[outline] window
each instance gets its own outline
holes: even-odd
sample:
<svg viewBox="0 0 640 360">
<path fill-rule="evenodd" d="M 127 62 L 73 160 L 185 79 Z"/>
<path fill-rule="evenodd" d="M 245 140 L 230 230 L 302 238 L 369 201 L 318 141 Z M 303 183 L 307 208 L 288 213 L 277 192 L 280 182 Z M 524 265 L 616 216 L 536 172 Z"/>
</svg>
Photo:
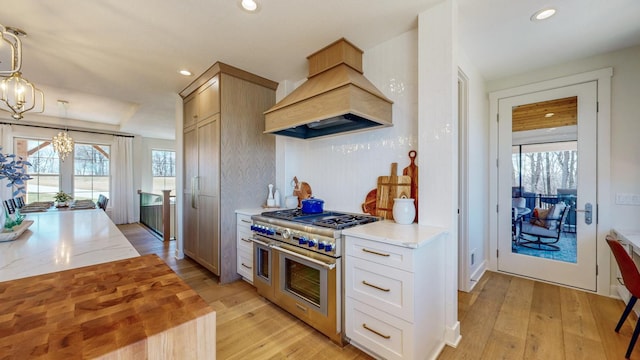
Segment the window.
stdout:
<svg viewBox="0 0 640 360">
<path fill-rule="evenodd" d="M 175 195 L 175 151 L 159 150 L 152 150 L 152 164 L 153 186 L 152 193 L 157 194 L 162 194 L 162 190 L 171 190 L 173 195 Z"/>
<path fill-rule="evenodd" d="M 15 138 L 14 142 L 15 154 L 29 161 L 33 165 L 26 170 L 33 179 L 26 182 L 26 202 L 47 201 L 54 201 L 54 197 L 57 192 L 63 190 L 72 194 L 74 199 L 90 199 L 96 202 L 99 195 L 103 193 L 108 199 L 110 190 L 110 146 L 98 144 L 78 143 L 74 144 L 73 163 L 69 160 L 71 156 L 65 161 L 60 161 L 58 154 L 54 151 L 50 140 L 46 140 L 23 138 Z M 67 189 L 73 189 L 70 193 Z"/>
<path fill-rule="evenodd" d="M 110 183 L 110 146 L 93 144 L 80 144 L 76 143 L 74 147 L 74 165 L 73 194 L 75 200 L 86 199 L 96 201 L 101 193 L 109 199 Z"/>
<path fill-rule="evenodd" d="M 16 138 L 15 143 L 16 155 L 28 160 L 33 165 L 27 168 L 27 172 L 33 179 L 26 182 L 26 200 L 27 202 L 46 201 L 53 201 L 55 194 L 59 191 L 60 185 L 60 162 L 58 154 L 54 151 L 50 140 L 40 140 L 20 138 Z"/>
<path fill-rule="evenodd" d="M 556 194 L 557 189 L 576 189 L 577 167 L 577 141 L 568 141 L 566 142 L 557 142 L 540 144 L 520 145 L 514 146 L 512 155 L 513 167 L 512 186 L 521 188 L 526 192 L 530 192 L 542 194 Z"/>
</svg>

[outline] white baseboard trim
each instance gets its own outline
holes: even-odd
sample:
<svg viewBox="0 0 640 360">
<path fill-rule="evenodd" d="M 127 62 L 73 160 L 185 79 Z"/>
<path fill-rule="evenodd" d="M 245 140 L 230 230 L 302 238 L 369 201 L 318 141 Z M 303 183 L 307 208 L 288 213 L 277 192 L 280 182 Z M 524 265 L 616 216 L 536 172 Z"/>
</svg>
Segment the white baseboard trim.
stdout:
<svg viewBox="0 0 640 360">
<path fill-rule="evenodd" d="M 485 259 L 478 267 L 470 277 L 468 286 L 469 290 L 468 292 L 472 291 L 473 289 L 477 284 L 479 280 L 484 274 L 487 270 L 487 262 Z"/>
<path fill-rule="evenodd" d="M 457 320 L 453 327 L 447 327 L 445 333 L 445 343 L 450 346 L 456 348 L 458 345 L 461 339 L 460 330 L 460 322 L 458 321 Z"/>
</svg>

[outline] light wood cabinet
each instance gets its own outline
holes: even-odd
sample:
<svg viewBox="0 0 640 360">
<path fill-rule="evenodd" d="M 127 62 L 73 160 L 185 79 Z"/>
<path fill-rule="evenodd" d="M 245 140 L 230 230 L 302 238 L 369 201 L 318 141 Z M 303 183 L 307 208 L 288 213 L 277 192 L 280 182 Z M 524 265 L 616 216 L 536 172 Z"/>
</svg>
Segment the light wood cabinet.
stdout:
<svg viewBox="0 0 640 360">
<path fill-rule="evenodd" d="M 275 137 L 264 133 L 264 112 L 275 103 L 275 91 L 277 83 L 225 64 L 217 62 L 179 94 L 183 97 L 183 155 L 184 159 L 183 220 L 183 247 L 184 253 L 218 276 L 222 283 L 238 280 L 237 264 L 239 260 L 236 243 L 237 235 L 235 209 L 254 207 L 263 203 L 267 185 L 275 180 Z"/>
<path fill-rule="evenodd" d="M 444 332 L 444 268 L 442 260 L 444 256 L 444 236 L 440 235 L 416 248 L 401 247 L 402 239 L 398 239 L 397 245 L 381 242 L 358 236 L 345 236 L 345 326 L 346 336 L 353 345 L 385 359 L 418 359 L 435 358 L 442 348 Z"/>
</svg>

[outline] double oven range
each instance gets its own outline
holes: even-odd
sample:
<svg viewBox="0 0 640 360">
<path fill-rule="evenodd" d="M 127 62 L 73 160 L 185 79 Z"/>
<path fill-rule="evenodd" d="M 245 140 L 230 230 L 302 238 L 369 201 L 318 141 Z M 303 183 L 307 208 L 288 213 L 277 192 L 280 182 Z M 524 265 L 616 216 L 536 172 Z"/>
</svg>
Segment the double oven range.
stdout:
<svg viewBox="0 0 640 360">
<path fill-rule="evenodd" d="M 251 228 L 253 233 L 254 269 L 253 280 L 259 294 L 276 304 L 324 334 L 337 344 L 343 345 L 342 334 L 342 256 L 343 247 L 341 231 L 346 228 L 380 220 L 374 216 L 326 211 L 314 214 L 303 213 L 299 208 L 265 212 L 252 216 L 253 224 Z"/>
</svg>

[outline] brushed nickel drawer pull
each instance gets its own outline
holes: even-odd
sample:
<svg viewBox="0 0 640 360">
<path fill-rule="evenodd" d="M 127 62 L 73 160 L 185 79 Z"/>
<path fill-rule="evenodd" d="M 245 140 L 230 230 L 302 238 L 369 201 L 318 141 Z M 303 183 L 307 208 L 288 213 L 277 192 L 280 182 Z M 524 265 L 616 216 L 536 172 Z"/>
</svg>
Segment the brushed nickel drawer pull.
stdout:
<svg viewBox="0 0 640 360">
<path fill-rule="evenodd" d="M 624 286 L 625 285 L 621 278 L 622 277 L 616 277 L 617 281 L 621 284 L 619 285 L 623 285 Z"/>
<path fill-rule="evenodd" d="M 363 322 L 362 327 L 371 332 L 385 339 L 390 339 L 391 336 L 389 335 L 385 335 L 375 330 L 370 328 L 364 323 Z"/>
<path fill-rule="evenodd" d="M 362 251 L 365 252 L 376 255 L 385 257 L 389 257 L 390 255 L 391 254 L 387 254 L 374 251 L 366 249 L 367 248 L 362 248 Z"/>
<path fill-rule="evenodd" d="M 297 303 L 294 305 L 300 310 L 306 312 L 307 310 L 307 308 Z"/>
<path fill-rule="evenodd" d="M 377 289 L 381 291 L 388 292 L 391 290 L 387 288 L 383 288 L 373 284 L 366 282 L 368 281 L 363 280 L 362 282 L 363 284 L 373 288 Z"/>
<path fill-rule="evenodd" d="M 241 238 L 241 240 L 249 243 L 252 241 L 244 238 Z"/>
<path fill-rule="evenodd" d="M 252 269 L 252 267 L 245 264 L 246 263 L 241 263 L 242 266 L 248 269 Z"/>
<path fill-rule="evenodd" d="M 244 220 L 246 219 L 241 219 L 242 222 L 251 224 L 252 222 L 253 221 Z"/>
</svg>

